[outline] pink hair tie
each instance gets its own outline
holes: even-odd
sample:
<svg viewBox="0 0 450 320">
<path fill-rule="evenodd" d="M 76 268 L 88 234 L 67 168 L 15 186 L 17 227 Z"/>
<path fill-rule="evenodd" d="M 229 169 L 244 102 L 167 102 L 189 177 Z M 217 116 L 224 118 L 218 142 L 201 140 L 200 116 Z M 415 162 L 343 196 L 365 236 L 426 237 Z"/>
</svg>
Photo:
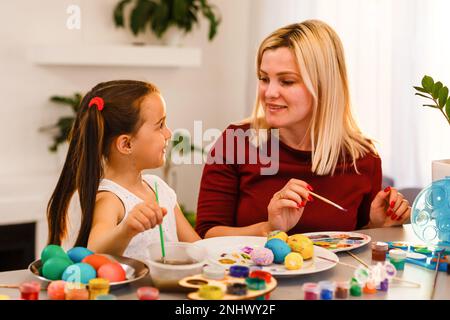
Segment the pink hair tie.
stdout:
<svg viewBox="0 0 450 320">
<path fill-rule="evenodd" d="M 89 107 L 93 106 L 91 105 L 96 105 L 98 110 L 101 111 L 103 110 L 104 106 L 104 101 L 101 97 L 95 96 L 97 97 L 92 98 L 89 103 L 88 106 Z"/>
</svg>

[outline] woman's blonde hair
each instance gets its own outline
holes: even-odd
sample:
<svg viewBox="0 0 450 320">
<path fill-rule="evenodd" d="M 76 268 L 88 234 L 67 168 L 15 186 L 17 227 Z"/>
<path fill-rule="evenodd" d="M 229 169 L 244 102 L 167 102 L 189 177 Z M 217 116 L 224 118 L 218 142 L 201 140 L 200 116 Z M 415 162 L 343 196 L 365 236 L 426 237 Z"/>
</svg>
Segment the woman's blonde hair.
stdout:
<svg viewBox="0 0 450 320">
<path fill-rule="evenodd" d="M 289 48 L 296 58 L 302 79 L 307 89 L 313 97 L 312 115 L 310 135 L 312 146 L 312 172 L 321 175 L 333 174 L 340 159 L 345 162 L 346 155 L 350 155 L 353 165 L 357 171 L 356 160 L 370 152 L 377 154 L 372 141 L 364 136 L 358 126 L 352 114 L 343 46 L 336 32 L 324 22 L 316 20 L 308 20 L 301 23 L 288 25 L 275 31 L 262 41 L 257 56 L 257 75 L 259 76 L 262 58 L 265 51 L 283 47 Z M 252 129 L 256 131 L 256 141 L 265 136 L 258 129 L 271 129 L 265 120 L 264 113 L 258 94 L 250 121 Z"/>
</svg>

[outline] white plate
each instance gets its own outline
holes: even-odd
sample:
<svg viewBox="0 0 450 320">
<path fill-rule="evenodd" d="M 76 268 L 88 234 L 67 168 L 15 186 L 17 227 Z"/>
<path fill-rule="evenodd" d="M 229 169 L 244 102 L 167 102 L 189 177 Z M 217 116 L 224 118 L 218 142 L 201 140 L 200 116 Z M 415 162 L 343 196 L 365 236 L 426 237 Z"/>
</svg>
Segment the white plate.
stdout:
<svg viewBox="0 0 450 320">
<path fill-rule="evenodd" d="M 333 252 L 349 251 L 363 246 L 370 242 L 371 242 L 371 237 L 365 234 L 358 233 L 354 232 L 340 232 L 332 231 L 328 232 L 327 231 L 323 232 L 319 232 L 305 233 L 303 235 L 307 236 L 313 241 L 314 245 L 319 246 Z"/>
<path fill-rule="evenodd" d="M 245 254 L 245 247 L 254 248 L 259 247 L 263 247 L 267 241 L 266 237 L 244 236 L 230 236 L 226 237 L 218 237 L 205 239 L 196 242 L 196 244 L 207 249 L 209 262 L 227 268 L 235 264 L 253 266 L 253 262 L 249 259 L 243 257 L 242 254 Z M 263 266 L 262 270 L 270 272 L 273 276 L 284 277 L 292 276 L 315 273 L 327 270 L 334 267 L 336 263 L 318 258 L 319 256 L 339 262 L 339 258 L 332 251 L 315 246 L 314 249 L 314 254 L 312 258 L 304 261 L 302 268 L 298 270 L 287 270 L 283 264 L 272 264 L 268 266 Z M 223 264 L 218 261 L 225 258 L 234 259 L 237 262 L 230 264 Z M 238 255 L 241 258 L 237 259 Z"/>
</svg>

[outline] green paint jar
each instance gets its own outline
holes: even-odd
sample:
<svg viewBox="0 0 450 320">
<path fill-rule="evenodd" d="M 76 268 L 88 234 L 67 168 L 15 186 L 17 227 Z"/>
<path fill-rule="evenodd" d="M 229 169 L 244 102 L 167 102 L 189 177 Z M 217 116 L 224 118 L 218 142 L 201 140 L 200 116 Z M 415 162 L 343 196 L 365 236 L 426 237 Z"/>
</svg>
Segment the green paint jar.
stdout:
<svg viewBox="0 0 450 320">
<path fill-rule="evenodd" d="M 401 271 L 404 270 L 405 262 L 407 255 L 407 254 L 404 250 L 398 249 L 393 249 L 389 251 L 389 257 L 390 261 L 394 266 L 397 271 Z"/>
</svg>

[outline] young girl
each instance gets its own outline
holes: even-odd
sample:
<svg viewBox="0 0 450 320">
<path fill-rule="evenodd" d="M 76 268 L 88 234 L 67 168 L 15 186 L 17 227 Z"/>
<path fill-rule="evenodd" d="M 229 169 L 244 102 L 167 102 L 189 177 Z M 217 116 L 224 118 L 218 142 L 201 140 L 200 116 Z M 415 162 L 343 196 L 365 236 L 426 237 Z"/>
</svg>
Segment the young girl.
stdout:
<svg viewBox="0 0 450 320">
<path fill-rule="evenodd" d="M 148 258 L 147 247 L 151 242 L 160 241 L 158 225 L 162 224 L 166 241 L 171 242 L 181 241 L 192 242 L 200 239 L 182 213 L 177 203 L 176 194 L 163 180 L 153 175 L 141 175 L 142 170 L 161 167 L 164 162 L 167 143 L 171 136 L 171 132 L 166 125 L 165 103 L 158 89 L 153 84 L 137 81 L 122 80 L 100 83 L 83 97 L 71 134 L 69 150 L 60 178 L 48 204 L 47 213 L 49 228 L 49 243 L 62 245 L 66 248 L 77 246 L 87 246 L 91 251 L 144 259 Z M 73 203 L 79 203 L 81 210 L 68 210 L 71 198 Z M 156 203 L 155 184 L 157 184 L 160 206 Z"/>
</svg>

